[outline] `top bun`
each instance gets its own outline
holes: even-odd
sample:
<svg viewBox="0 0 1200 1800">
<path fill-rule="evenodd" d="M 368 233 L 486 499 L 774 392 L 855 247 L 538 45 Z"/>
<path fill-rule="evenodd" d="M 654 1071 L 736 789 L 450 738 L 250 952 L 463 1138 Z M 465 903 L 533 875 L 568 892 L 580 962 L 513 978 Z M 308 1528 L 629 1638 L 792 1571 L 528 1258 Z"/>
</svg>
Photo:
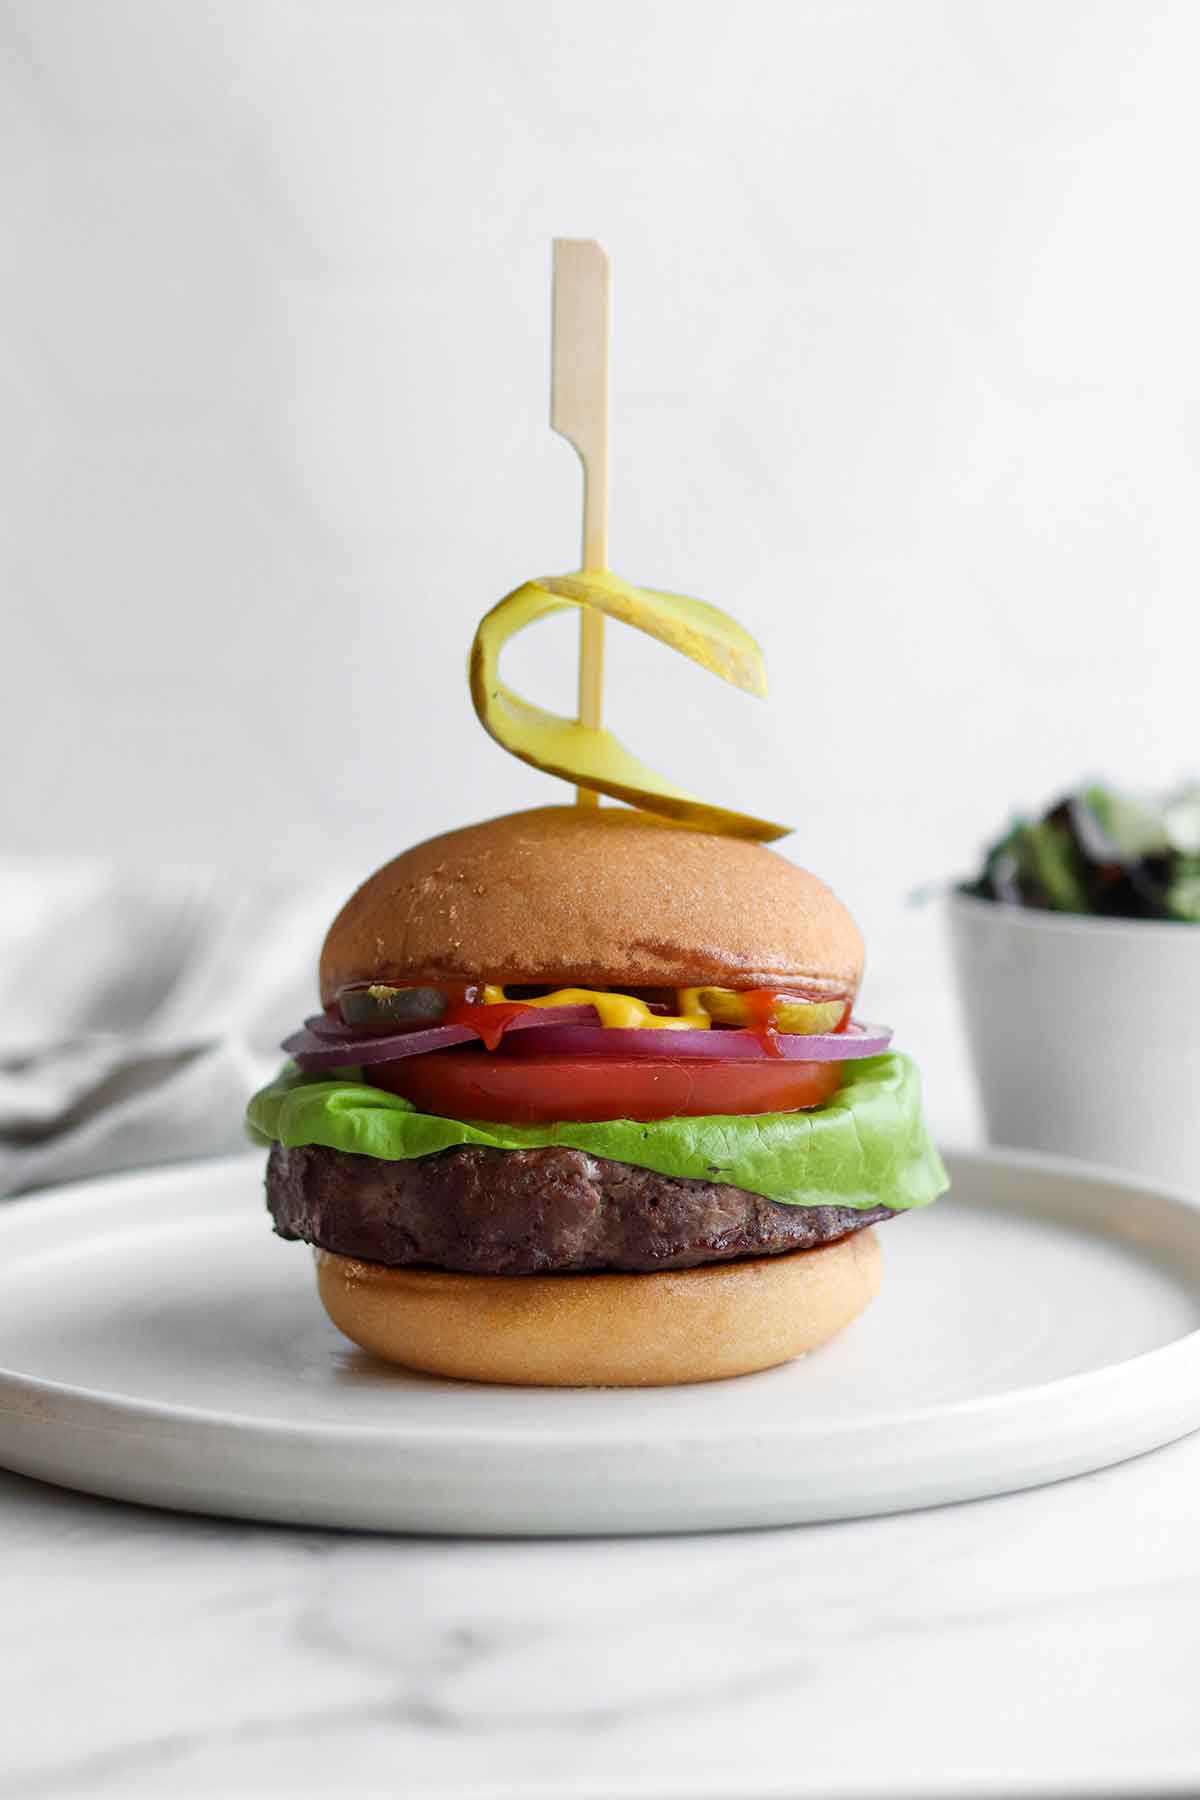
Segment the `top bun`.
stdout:
<svg viewBox="0 0 1200 1800">
<path fill-rule="evenodd" d="M 625 807 L 598 808 L 569 805 L 519 812 L 441 835 L 409 849 L 379 870 L 352 895 L 329 929 L 319 964 L 322 1003 L 329 1004 L 342 985 L 363 980 L 413 985 L 462 981 L 587 987 L 680 987 L 710 984 L 742 989 L 772 985 L 852 998 L 861 978 L 864 945 L 851 918 L 823 882 L 762 845 L 704 832 Z"/>
</svg>

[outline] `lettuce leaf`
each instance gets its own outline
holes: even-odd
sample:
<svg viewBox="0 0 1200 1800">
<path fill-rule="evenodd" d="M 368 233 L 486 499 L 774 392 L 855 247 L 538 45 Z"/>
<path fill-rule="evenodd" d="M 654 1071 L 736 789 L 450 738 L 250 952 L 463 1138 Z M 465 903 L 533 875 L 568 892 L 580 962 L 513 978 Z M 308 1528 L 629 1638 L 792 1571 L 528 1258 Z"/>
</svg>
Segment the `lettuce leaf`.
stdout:
<svg viewBox="0 0 1200 1800">
<path fill-rule="evenodd" d="M 406 1100 L 360 1081 L 356 1070 L 344 1070 L 337 1079 L 306 1077 L 291 1065 L 251 1099 L 246 1120 L 255 1136 L 290 1147 L 317 1145 L 385 1160 L 404 1160 L 468 1144 L 508 1150 L 549 1145 L 567 1146 L 670 1176 L 723 1182 L 788 1205 L 836 1205 L 865 1210 L 881 1203 L 899 1211 L 928 1204 L 948 1187 L 946 1174 L 921 1117 L 919 1076 L 914 1064 L 901 1053 L 890 1053 L 847 1063 L 842 1088 L 828 1103 L 813 1111 L 747 1116 L 719 1115 L 641 1123 L 625 1120 L 520 1126 L 461 1122 L 420 1113 Z"/>
</svg>

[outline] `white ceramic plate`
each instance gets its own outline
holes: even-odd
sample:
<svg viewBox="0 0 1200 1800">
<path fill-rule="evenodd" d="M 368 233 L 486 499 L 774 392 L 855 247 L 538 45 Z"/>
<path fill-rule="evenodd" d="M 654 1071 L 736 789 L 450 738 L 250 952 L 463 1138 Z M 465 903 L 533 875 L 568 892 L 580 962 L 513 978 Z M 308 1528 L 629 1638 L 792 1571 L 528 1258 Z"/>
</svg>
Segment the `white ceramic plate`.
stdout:
<svg viewBox="0 0 1200 1800">
<path fill-rule="evenodd" d="M 274 1240 L 262 1206 L 260 1158 L 248 1157 L 107 1179 L 0 1207 L 0 1464 L 59 1484 L 154 1505 L 311 1525 L 466 1534 L 584 1534 L 745 1527 L 858 1516 L 1033 1486 L 1145 1452 L 1200 1426 L 1200 1206 L 1159 1189 L 1015 1152 L 951 1156 L 952 1196 L 879 1229 L 887 1265 L 882 1296 L 842 1337 L 807 1359 L 764 1374 L 680 1390 L 585 1391 L 490 1388 L 407 1375 L 374 1362 L 340 1338 L 317 1306 L 307 1250 Z"/>
</svg>

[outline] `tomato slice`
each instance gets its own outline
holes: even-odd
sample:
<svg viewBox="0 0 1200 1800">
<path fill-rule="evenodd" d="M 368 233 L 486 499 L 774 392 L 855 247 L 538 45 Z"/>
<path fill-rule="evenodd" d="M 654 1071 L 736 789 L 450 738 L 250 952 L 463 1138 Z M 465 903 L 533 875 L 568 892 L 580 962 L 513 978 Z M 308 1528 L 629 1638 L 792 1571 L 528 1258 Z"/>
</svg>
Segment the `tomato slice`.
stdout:
<svg viewBox="0 0 1200 1800">
<path fill-rule="evenodd" d="M 449 1049 L 373 1065 L 368 1072 L 373 1083 L 408 1099 L 422 1112 L 458 1119 L 518 1124 L 621 1119 L 649 1121 L 671 1117 L 786 1112 L 820 1106 L 838 1090 L 843 1072 L 837 1061 L 660 1059 L 532 1054 L 512 1059 L 471 1050 Z"/>
</svg>

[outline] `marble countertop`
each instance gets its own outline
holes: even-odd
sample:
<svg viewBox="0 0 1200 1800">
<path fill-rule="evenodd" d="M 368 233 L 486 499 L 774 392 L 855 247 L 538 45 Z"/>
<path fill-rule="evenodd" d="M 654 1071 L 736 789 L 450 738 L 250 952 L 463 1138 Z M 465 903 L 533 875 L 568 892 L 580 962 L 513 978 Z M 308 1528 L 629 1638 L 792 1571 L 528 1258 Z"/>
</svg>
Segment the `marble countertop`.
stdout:
<svg viewBox="0 0 1200 1800">
<path fill-rule="evenodd" d="M 521 1800 L 934 1796 L 1194 1793 L 1200 1789 L 1200 1531 L 1200 1434 L 1120 1467 L 1039 1490 L 918 1513 L 786 1530 L 652 1539 L 537 1542 L 386 1539 L 163 1514 L 81 1496 L 0 1472 L 0 1790 L 5 1796 L 414 1794 Z M 978 1127 L 951 1016 L 921 1010 L 934 1123 L 945 1141 L 970 1142 Z M 904 970 L 910 989 L 944 996 L 936 968 Z"/>
<path fill-rule="evenodd" d="M 0 1789 L 9 1796 L 410 1793 L 476 1796 L 825 1796 L 1194 1792 L 1200 1783 L 1200 1719 L 1195 1676 L 1200 1643 L 1200 1435 L 1123 1466 L 1033 1492 L 908 1515 L 792 1530 L 657 1539 L 554 1542 L 396 1540 L 262 1527 L 143 1511 L 0 1475 Z"/>
</svg>

